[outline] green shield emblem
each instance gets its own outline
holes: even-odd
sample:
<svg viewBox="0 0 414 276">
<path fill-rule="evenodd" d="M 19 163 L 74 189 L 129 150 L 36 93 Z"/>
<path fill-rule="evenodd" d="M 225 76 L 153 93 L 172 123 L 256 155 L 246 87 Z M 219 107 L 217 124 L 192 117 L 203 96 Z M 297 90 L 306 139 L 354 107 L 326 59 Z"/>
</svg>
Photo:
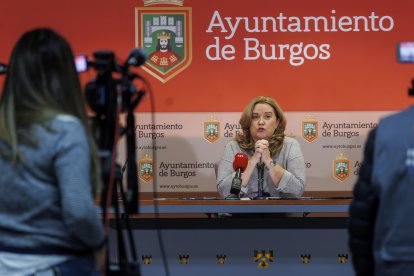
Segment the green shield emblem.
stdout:
<svg viewBox="0 0 414 276">
<path fill-rule="evenodd" d="M 145 49 L 148 54 L 147 61 L 142 68 L 159 80 L 164 83 L 178 74 L 190 65 L 192 55 L 191 32 L 191 8 L 181 7 L 180 8 L 174 7 L 141 7 L 136 9 L 136 47 Z"/>
</svg>

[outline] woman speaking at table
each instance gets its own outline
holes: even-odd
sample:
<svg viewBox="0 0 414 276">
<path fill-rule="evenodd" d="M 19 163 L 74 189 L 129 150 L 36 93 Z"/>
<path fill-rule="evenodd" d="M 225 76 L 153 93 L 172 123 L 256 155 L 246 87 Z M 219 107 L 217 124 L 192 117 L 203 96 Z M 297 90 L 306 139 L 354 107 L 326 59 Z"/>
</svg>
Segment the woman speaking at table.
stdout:
<svg viewBox="0 0 414 276">
<path fill-rule="evenodd" d="M 258 184 L 261 179 L 263 189 L 260 195 L 275 197 L 300 197 L 303 193 L 305 186 L 305 164 L 303 155 L 299 144 L 295 139 L 285 136 L 286 119 L 283 112 L 277 103 L 273 98 L 266 96 L 258 96 L 253 99 L 245 108 L 239 121 L 242 131 L 237 134 L 236 138 L 228 143 L 225 148 L 224 153 L 219 163 L 217 175 L 217 188 L 219 193 L 224 198 L 231 196 L 230 192 L 233 180 L 236 174 L 233 166 L 233 162 L 236 154 L 240 152 L 246 154 L 248 158 L 248 162 L 241 176 L 241 188 L 240 197 L 257 197 L 260 193 Z"/>
</svg>

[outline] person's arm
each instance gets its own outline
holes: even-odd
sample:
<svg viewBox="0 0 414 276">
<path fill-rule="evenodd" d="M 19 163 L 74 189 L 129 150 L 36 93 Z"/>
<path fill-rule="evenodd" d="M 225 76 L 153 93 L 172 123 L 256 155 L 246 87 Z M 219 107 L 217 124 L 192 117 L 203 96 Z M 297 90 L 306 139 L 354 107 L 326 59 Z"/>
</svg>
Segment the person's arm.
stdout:
<svg viewBox="0 0 414 276">
<path fill-rule="evenodd" d="M 91 177 L 91 159 L 89 146 L 83 125 L 77 120 L 73 119 L 66 123 L 60 138 L 56 146 L 57 147 L 54 164 L 54 168 L 56 175 L 59 189 L 63 220 L 70 234 L 82 243 L 88 248 L 96 248 L 100 246 L 104 243 L 105 237 L 102 223 L 99 218 L 97 210 L 92 196 Z"/>
<path fill-rule="evenodd" d="M 350 205 L 349 214 L 349 242 L 350 250 L 352 255 L 353 265 L 357 276 L 367 276 L 374 275 L 373 238 L 376 216 L 378 205 L 378 198 L 374 192 L 371 180 L 372 171 L 373 167 L 374 147 L 376 133 L 376 129 L 373 129 L 368 136 L 364 151 L 364 159 L 359 171 L 359 176 L 354 188 L 353 195 L 353 199 Z"/>
<path fill-rule="evenodd" d="M 282 194 L 286 195 L 290 197 L 299 197 L 303 194 L 305 187 L 305 164 L 303 155 L 299 143 L 295 140 L 291 140 L 293 141 L 290 147 L 287 152 L 286 163 L 286 168 L 283 168 L 280 164 L 272 163 L 272 159 L 266 161 L 265 165 L 274 184 L 276 189 Z"/>
<path fill-rule="evenodd" d="M 258 160 L 254 156 L 249 159 L 248 164 L 245 170 L 242 174 L 242 190 L 245 194 L 246 193 L 248 188 L 248 184 L 256 168 L 257 163 L 258 165 Z"/>
<path fill-rule="evenodd" d="M 266 140 L 260 140 L 255 142 L 255 149 L 253 154 L 249 159 L 248 164 L 245 170 L 242 175 L 242 191 L 247 194 L 248 186 L 249 182 L 256 169 L 256 165 L 262 161 L 263 159 L 263 155 L 267 152 L 269 156 L 270 154 L 268 148 L 268 141 Z"/>
<path fill-rule="evenodd" d="M 225 198 L 230 195 L 230 191 L 232 183 L 235 173 L 233 166 L 234 157 L 236 153 L 240 152 L 240 148 L 236 144 L 236 142 L 231 142 L 226 145 L 225 150 L 223 156 L 220 161 L 218 168 L 217 179 L 217 188 L 219 193 L 221 197 Z M 241 176 L 242 181 L 241 188 L 241 194 L 247 193 L 248 189 L 248 185 L 251 178 L 256 168 L 256 164 L 260 161 L 261 150 L 257 148 L 253 155 L 249 159 L 248 164 Z"/>
</svg>

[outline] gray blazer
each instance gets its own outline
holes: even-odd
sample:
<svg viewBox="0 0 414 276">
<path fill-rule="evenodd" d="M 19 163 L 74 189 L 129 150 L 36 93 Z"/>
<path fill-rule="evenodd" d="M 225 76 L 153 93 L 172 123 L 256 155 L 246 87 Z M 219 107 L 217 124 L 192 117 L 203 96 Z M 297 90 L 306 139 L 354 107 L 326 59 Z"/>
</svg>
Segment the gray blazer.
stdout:
<svg viewBox="0 0 414 276">
<path fill-rule="evenodd" d="M 290 137 L 285 137 L 280 153 L 272 158 L 274 161 L 285 169 L 285 170 L 277 189 L 265 168 L 263 185 L 264 191 L 275 197 L 299 197 L 303 194 L 305 187 L 305 164 L 303 155 L 299 143 L 294 139 Z M 219 163 L 217 175 L 217 188 L 219 193 L 223 198 L 227 197 L 230 193 L 231 184 L 235 174 L 233 167 L 234 155 L 239 152 L 247 154 L 250 159 L 254 152 L 251 150 L 246 151 L 241 148 L 235 140 L 231 140 L 226 146 L 222 157 Z M 253 197 L 257 195 L 258 191 L 258 174 L 256 169 L 249 180 L 247 191 L 244 194 L 242 191 L 241 197 Z"/>
</svg>

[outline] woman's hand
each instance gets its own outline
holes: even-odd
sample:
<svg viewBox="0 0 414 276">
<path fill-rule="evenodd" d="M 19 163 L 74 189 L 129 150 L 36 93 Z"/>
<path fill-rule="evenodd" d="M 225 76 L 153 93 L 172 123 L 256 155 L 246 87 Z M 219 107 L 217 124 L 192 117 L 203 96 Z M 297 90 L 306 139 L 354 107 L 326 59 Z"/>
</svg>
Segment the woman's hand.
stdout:
<svg viewBox="0 0 414 276">
<path fill-rule="evenodd" d="M 257 162 L 255 163 L 263 162 L 267 164 L 267 163 L 271 161 L 271 159 L 269 147 L 269 143 L 267 140 L 264 139 L 256 141 L 255 146 L 255 150 L 254 154 L 252 158 Z"/>
</svg>

